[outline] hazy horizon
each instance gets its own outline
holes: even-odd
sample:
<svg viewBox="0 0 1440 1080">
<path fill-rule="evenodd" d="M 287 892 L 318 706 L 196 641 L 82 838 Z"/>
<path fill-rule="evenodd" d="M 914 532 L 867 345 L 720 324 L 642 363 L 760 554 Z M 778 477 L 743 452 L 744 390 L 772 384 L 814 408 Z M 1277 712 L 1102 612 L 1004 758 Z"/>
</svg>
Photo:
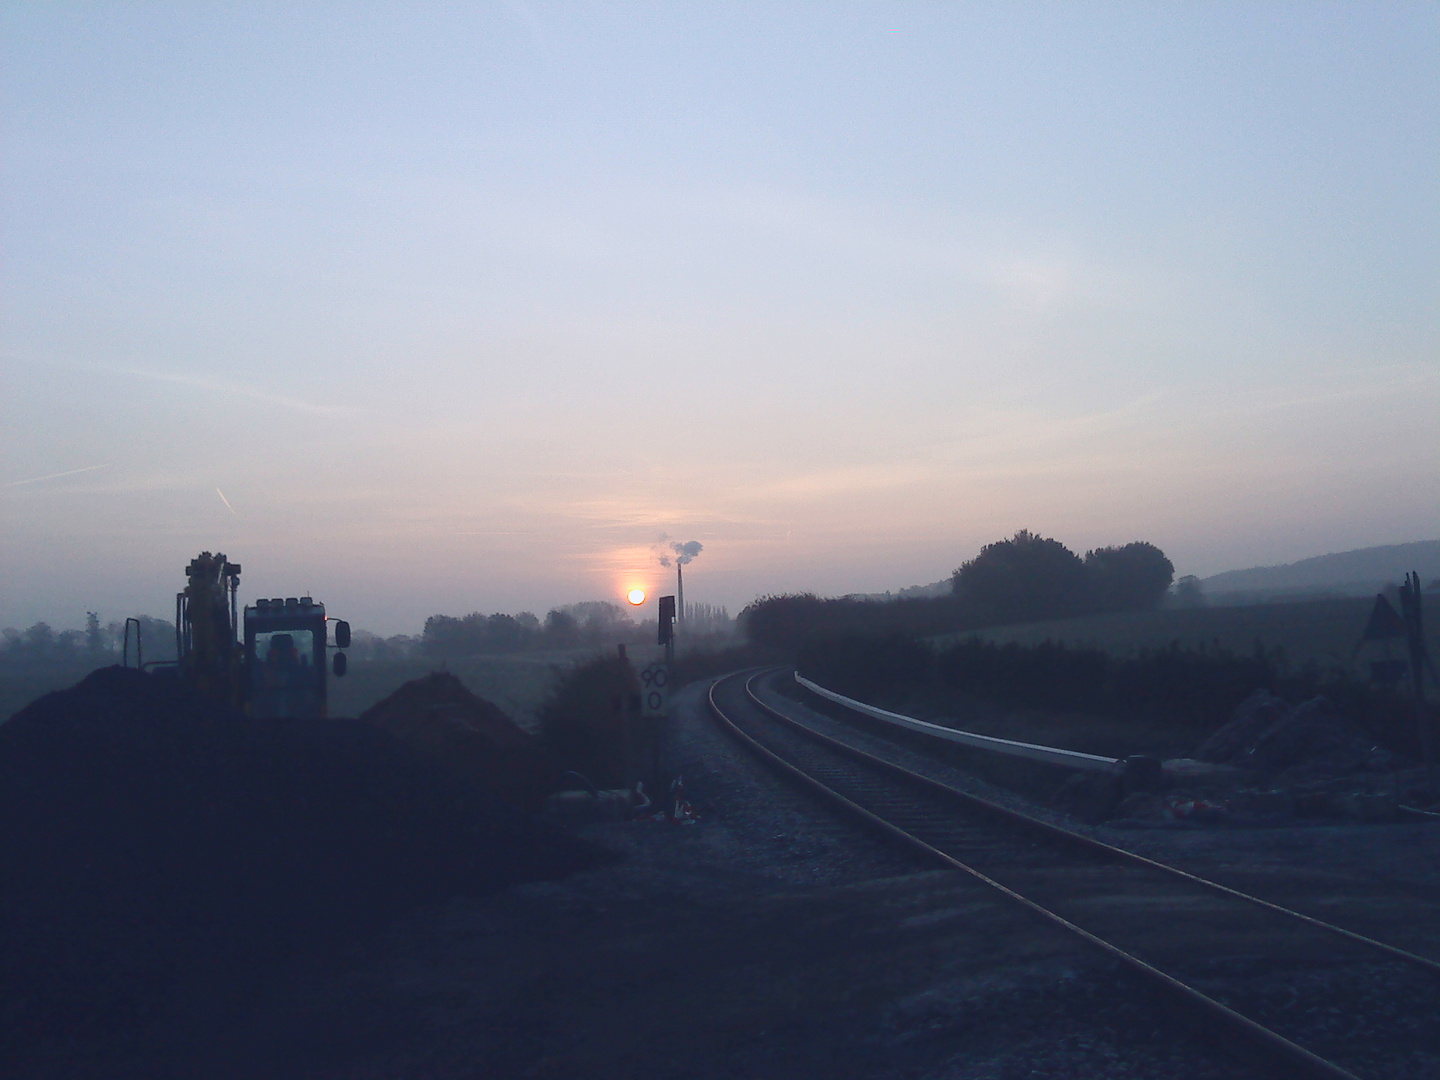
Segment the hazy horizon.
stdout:
<svg viewBox="0 0 1440 1080">
<path fill-rule="evenodd" d="M 1427 4 L 1343 8 L 790 5 L 773 9 L 512 4 L 255 7 L 6 5 L 3 26 L 3 288 L 0 292 L 0 626 L 168 613 L 188 560 L 205 548 L 241 561 L 244 597 L 313 594 L 338 616 L 378 633 L 417 632 L 427 614 L 533 610 L 674 584 L 654 550 L 661 536 L 705 544 L 686 572 L 686 599 L 731 608 L 773 591 L 878 592 L 939 580 L 986 544 L 1025 527 L 1084 549 L 1147 539 L 1196 576 L 1440 536 L 1440 376 L 1438 360 L 1440 9 Z"/>
</svg>

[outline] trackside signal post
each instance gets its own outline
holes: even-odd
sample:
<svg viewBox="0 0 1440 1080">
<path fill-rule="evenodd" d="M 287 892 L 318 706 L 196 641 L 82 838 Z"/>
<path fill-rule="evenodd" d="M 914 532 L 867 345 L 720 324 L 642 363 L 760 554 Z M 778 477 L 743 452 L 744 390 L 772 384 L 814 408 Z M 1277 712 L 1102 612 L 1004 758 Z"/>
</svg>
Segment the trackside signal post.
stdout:
<svg viewBox="0 0 1440 1080">
<path fill-rule="evenodd" d="M 659 600 L 658 635 L 658 644 L 665 648 L 665 661 L 667 665 L 673 665 L 676 610 L 676 596 L 661 596 Z"/>
<path fill-rule="evenodd" d="M 663 771 L 668 741 L 668 690 L 673 649 L 675 613 L 675 596 L 659 597 L 659 622 L 657 643 L 664 648 L 663 656 L 642 665 L 638 656 L 633 664 L 623 643 L 617 647 L 624 683 L 621 693 L 614 699 L 612 707 L 618 711 L 621 765 L 625 785 L 641 779 L 652 792 L 658 793 L 667 781 Z M 643 603 L 643 592 L 639 599 L 630 599 L 635 604 Z"/>
<path fill-rule="evenodd" d="M 657 794 L 665 781 L 662 774 L 663 744 L 668 743 L 668 687 L 674 654 L 674 627 L 676 612 L 675 596 L 661 596 L 658 603 L 658 627 L 657 644 L 664 648 L 663 658 L 642 667 L 637 674 L 640 685 L 640 719 L 644 740 L 649 746 L 649 773 Z"/>
</svg>

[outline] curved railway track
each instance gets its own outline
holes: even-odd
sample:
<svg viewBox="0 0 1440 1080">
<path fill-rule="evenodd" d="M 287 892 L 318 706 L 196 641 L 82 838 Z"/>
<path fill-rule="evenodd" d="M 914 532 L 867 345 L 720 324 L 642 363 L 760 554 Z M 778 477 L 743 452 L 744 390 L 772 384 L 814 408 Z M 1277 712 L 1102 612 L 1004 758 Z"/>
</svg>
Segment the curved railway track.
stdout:
<svg viewBox="0 0 1440 1080">
<path fill-rule="evenodd" d="M 913 772 L 897 763 L 831 737 L 761 700 L 754 687 L 765 672 L 724 677 L 710 686 L 709 703 L 714 719 L 783 775 L 922 859 L 964 872 L 1008 900 L 1106 954 L 1242 1050 L 1266 1075 L 1331 1080 L 1440 1076 L 1440 963 L 1419 955 L 1023 814 Z"/>
</svg>

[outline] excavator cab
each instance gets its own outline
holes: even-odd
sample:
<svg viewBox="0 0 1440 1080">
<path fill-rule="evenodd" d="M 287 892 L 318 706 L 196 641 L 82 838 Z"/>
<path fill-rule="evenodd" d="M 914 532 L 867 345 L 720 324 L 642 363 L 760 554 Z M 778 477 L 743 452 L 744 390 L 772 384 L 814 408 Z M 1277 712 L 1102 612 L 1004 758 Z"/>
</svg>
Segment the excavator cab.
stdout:
<svg viewBox="0 0 1440 1080">
<path fill-rule="evenodd" d="M 262 718 L 313 718 L 326 716 L 328 627 L 325 608 L 310 597 L 262 599 L 244 609 L 243 642 L 237 642 L 236 596 L 241 567 L 220 554 L 203 553 L 187 567 L 188 586 L 176 600 L 177 651 L 181 673 L 202 693 L 245 709 L 251 716 Z M 345 621 L 335 621 L 334 647 L 341 650 L 350 646 L 350 627 Z M 337 677 L 346 674 L 346 654 L 337 651 L 330 666 Z"/>
<path fill-rule="evenodd" d="M 244 609 L 245 695 L 251 716 L 273 718 L 312 718 L 326 715 L 328 622 L 324 606 L 308 597 L 263 599 Z M 349 624 L 336 621 L 336 648 L 349 646 Z M 345 674 L 345 654 L 336 653 L 332 664 L 336 675 Z"/>
</svg>

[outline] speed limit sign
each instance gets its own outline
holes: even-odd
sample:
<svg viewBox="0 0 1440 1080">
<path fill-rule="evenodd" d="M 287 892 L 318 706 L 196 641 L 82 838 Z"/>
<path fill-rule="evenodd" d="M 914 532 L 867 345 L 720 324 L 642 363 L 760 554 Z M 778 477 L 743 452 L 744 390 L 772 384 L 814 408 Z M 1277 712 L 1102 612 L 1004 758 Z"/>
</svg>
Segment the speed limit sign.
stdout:
<svg viewBox="0 0 1440 1080">
<path fill-rule="evenodd" d="M 653 663 L 643 668 L 638 674 L 641 686 L 641 715 L 660 715 L 666 712 L 668 679 L 669 675 L 667 664 Z"/>
</svg>

